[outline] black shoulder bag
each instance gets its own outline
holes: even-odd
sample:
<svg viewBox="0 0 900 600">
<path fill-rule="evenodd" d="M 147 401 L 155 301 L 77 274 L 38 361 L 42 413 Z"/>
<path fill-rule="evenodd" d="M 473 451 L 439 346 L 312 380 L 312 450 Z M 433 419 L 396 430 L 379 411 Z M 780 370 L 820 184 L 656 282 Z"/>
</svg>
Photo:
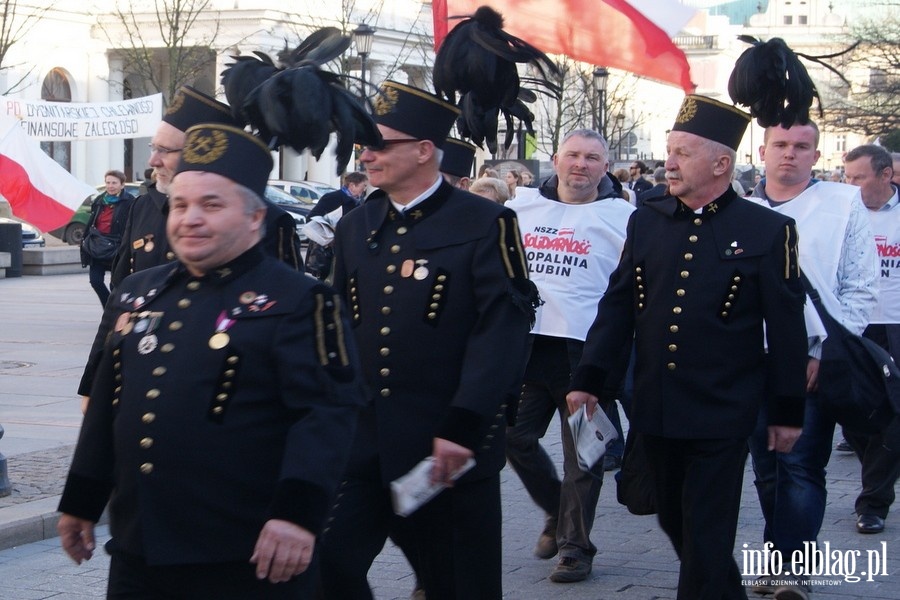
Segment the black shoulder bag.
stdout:
<svg viewBox="0 0 900 600">
<path fill-rule="evenodd" d="M 885 438 L 885 446 L 900 448 L 900 371 L 888 351 L 872 340 L 852 333 L 830 315 L 822 304 L 819 294 L 803 273 L 803 283 L 826 329 L 827 337 L 823 344 L 818 376 L 818 396 L 824 409 L 834 420 L 852 431 L 869 434 L 882 433 Z"/>
</svg>

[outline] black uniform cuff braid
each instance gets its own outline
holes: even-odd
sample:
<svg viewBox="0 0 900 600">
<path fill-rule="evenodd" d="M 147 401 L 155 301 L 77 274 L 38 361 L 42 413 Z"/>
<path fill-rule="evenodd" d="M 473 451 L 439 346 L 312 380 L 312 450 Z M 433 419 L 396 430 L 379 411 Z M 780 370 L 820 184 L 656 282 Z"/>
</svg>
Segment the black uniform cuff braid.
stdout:
<svg viewBox="0 0 900 600">
<path fill-rule="evenodd" d="M 71 473 L 69 473 L 57 510 L 63 513 L 94 522 L 98 522 L 102 514 L 112 490 L 111 483 L 88 478 Z"/>
<path fill-rule="evenodd" d="M 482 418 L 478 413 L 459 407 L 450 407 L 448 414 L 436 433 L 436 437 L 442 438 L 472 450 L 476 449 L 481 439 L 481 432 Z"/>
<path fill-rule="evenodd" d="M 606 370 L 592 365 L 580 365 L 576 369 L 573 375 L 569 391 L 584 391 L 598 398 L 604 395 L 604 387 L 608 374 Z"/>
<path fill-rule="evenodd" d="M 778 396 L 772 402 L 768 410 L 769 418 L 768 425 L 772 425 L 794 427 L 802 427 L 804 419 L 806 397 L 794 397 Z"/>
<path fill-rule="evenodd" d="M 323 488 L 307 481 L 294 479 L 280 482 L 276 490 L 271 507 L 271 518 L 292 522 L 318 536 L 324 527 L 325 520 L 330 509 L 329 496 Z"/>
</svg>

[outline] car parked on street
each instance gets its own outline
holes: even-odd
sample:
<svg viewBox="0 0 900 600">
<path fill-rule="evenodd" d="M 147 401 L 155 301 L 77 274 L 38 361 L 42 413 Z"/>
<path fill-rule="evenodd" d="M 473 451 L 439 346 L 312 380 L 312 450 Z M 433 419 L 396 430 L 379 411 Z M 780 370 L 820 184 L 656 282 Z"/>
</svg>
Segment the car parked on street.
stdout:
<svg viewBox="0 0 900 600">
<path fill-rule="evenodd" d="M 80 245 L 83 238 L 90 215 L 92 202 L 96 194 L 86 198 L 75 212 L 69 223 L 62 227 L 54 230 L 49 233 L 71 245 Z M 136 198 L 141 195 L 140 191 L 141 183 L 125 183 L 124 190 Z M 97 186 L 98 194 L 105 191 L 105 185 Z"/>
<path fill-rule="evenodd" d="M 310 201 L 297 198 L 286 192 L 281 188 L 270 184 L 266 187 L 265 194 L 266 199 L 282 208 L 294 217 L 297 233 L 301 243 L 305 243 L 307 239 L 306 235 L 302 232 L 302 227 L 307 223 L 309 212 L 315 204 Z"/>
<path fill-rule="evenodd" d="M 320 197 L 325 194 L 336 190 L 336 188 L 328 184 L 319 182 L 309 181 L 269 180 L 269 185 L 274 186 L 286 192 L 299 200 L 314 203 L 318 201 Z"/>
<path fill-rule="evenodd" d="M 5 224 L 12 224 L 17 223 L 21 225 L 22 248 L 27 248 L 44 247 L 46 243 L 41 231 L 33 225 L 14 216 L 9 202 L 0 195 L 0 223 Z"/>
</svg>

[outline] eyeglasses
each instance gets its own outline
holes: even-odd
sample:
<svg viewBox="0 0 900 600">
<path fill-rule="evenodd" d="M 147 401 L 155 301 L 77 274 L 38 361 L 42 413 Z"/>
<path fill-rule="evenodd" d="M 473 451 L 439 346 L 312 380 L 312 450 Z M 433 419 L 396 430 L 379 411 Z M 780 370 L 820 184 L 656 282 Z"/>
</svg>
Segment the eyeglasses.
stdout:
<svg viewBox="0 0 900 600">
<path fill-rule="evenodd" d="M 162 146 L 155 145 L 151 143 L 147 145 L 152 153 L 156 153 L 165 156 L 171 153 L 182 152 L 183 148 L 174 149 L 170 149 Z"/>
<path fill-rule="evenodd" d="M 386 150 L 389 146 L 398 144 L 409 143 L 416 143 L 422 141 L 414 138 L 399 138 L 397 139 L 383 139 L 380 145 L 362 145 L 360 150 L 364 151 L 368 150 L 374 152 Z"/>
</svg>

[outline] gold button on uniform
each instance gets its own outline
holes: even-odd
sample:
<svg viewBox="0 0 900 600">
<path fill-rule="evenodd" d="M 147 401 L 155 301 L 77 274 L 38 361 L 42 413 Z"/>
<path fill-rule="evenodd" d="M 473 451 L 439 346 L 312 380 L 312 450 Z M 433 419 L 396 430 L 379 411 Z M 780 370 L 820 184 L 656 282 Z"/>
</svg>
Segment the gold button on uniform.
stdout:
<svg viewBox="0 0 900 600">
<path fill-rule="evenodd" d="M 236 364 L 239 360 L 240 359 L 236 356 L 229 356 L 226 360 L 227 364 L 232 365 Z"/>
<path fill-rule="evenodd" d="M 686 293 L 684 289 L 677 289 L 676 291 L 676 295 L 680 296 L 678 297 L 683 297 L 685 294 Z"/>
<path fill-rule="evenodd" d="M 226 393 L 220 393 L 216 395 L 216 400 L 221 402 L 227 400 L 228 398 L 228 394 Z"/>
<path fill-rule="evenodd" d="M 183 325 L 184 324 L 180 321 L 173 321 L 173 322 L 169 324 L 168 328 L 172 331 L 176 331 L 181 329 Z"/>
<path fill-rule="evenodd" d="M 150 437 L 145 437 L 140 440 L 140 447 L 143 449 L 148 449 L 153 446 L 154 440 Z"/>
<path fill-rule="evenodd" d="M 144 424 L 150 424 L 155 421 L 156 415 L 152 412 L 148 412 L 148 413 L 143 414 L 141 419 Z"/>
<path fill-rule="evenodd" d="M 191 305 L 191 301 L 188 299 L 184 298 L 179 300 L 177 304 L 179 308 L 183 308 L 181 309 L 187 308 Z"/>
<path fill-rule="evenodd" d="M 161 393 L 159 389 L 151 389 L 146 392 L 146 398 L 153 400 L 159 397 Z"/>
<path fill-rule="evenodd" d="M 383 327 L 380 329 L 380 333 L 382 336 L 386 336 L 389 335 L 391 330 L 390 329 L 389 327 Z"/>
<path fill-rule="evenodd" d="M 682 309 L 680 306 L 677 306 L 673 307 L 673 313 L 676 314 L 680 314 L 682 313 Z"/>
<path fill-rule="evenodd" d="M 400 252 L 401 248 L 399 245 L 392 245 L 390 249 L 391 253 L 396 254 Z"/>
<path fill-rule="evenodd" d="M 143 463 L 140 467 L 140 469 L 141 473 L 146 475 L 151 474 L 154 468 L 153 464 L 148 462 L 149 463 Z"/>
<path fill-rule="evenodd" d="M 689 277 L 689 271 L 681 271 L 680 273 L 680 277 L 685 279 Z"/>
<path fill-rule="evenodd" d="M 698 241 L 698 236 L 694 235 L 692 235 L 688 238 L 690 242 L 695 243 Z"/>
<path fill-rule="evenodd" d="M 388 265 L 386 268 L 386 272 L 389 274 L 393 274 L 397 269 L 396 265 Z M 355 292 L 355 289 L 351 291 Z"/>
<path fill-rule="evenodd" d="M 194 291 L 200 288 L 200 284 L 201 285 L 199 281 L 192 281 L 187 284 L 187 288 L 190 290 Z"/>
<path fill-rule="evenodd" d="M 679 331 L 679 327 L 676 325 L 671 325 L 669 328 L 670 332 L 675 333 L 676 333 Z"/>
<path fill-rule="evenodd" d="M 379 352 L 382 357 L 388 357 L 390 353 L 390 349 L 386 347 L 382 347 Z"/>
<path fill-rule="evenodd" d="M 694 224 L 699 226 L 700 225 L 702 224 L 702 219 L 698 217 L 696 217 L 693 222 Z"/>
<path fill-rule="evenodd" d="M 383 377 L 388 377 L 390 374 L 390 369 L 386 368 L 382 368 L 381 370 L 380 368 L 380 375 Z"/>
<path fill-rule="evenodd" d="M 166 343 L 161 346 L 161 352 L 166 353 L 172 352 L 171 351 L 175 348 L 174 344 L 170 343 Z"/>
<path fill-rule="evenodd" d="M 380 395 L 383 397 L 389 397 L 391 393 L 391 389 L 385 388 L 380 390 Z"/>
<path fill-rule="evenodd" d="M 224 373 L 225 376 L 230 378 L 235 376 L 236 372 L 234 369 L 227 369 Z"/>
<path fill-rule="evenodd" d="M 384 307 L 382 307 L 381 312 L 383 315 L 387 315 L 391 314 L 392 310 L 390 307 L 386 306 Z"/>
<path fill-rule="evenodd" d="M 217 406 L 212 409 L 212 412 L 217 415 L 222 413 L 224 409 L 223 408 L 222 406 Z"/>
<path fill-rule="evenodd" d="M 165 366 L 160 366 L 153 369 L 152 374 L 155 376 L 161 376 L 165 374 L 167 370 Z"/>
<path fill-rule="evenodd" d="M 676 364 L 673 362 L 671 362 L 667 364 L 667 368 L 670 370 L 675 370 L 676 368 Z"/>
<path fill-rule="evenodd" d="M 389 294 L 393 293 L 394 289 L 393 286 L 392 286 L 389 285 L 384 287 L 383 291 L 385 294 Z"/>
<path fill-rule="evenodd" d="M 404 235 L 408 232 L 408 228 L 404 226 L 400 226 L 397 230 L 397 233 L 400 235 Z"/>
<path fill-rule="evenodd" d="M 446 279 L 446 275 L 440 275 L 437 277 L 437 281 L 442 282 L 444 282 Z"/>
<path fill-rule="evenodd" d="M 689 261 L 693 259 L 693 254 L 691 253 L 685 253 L 684 255 L 684 259 Z"/>
<path fill-rule="evenodd" d="M 668 350 L 671 352 L 676 352 L 677 350 L 677 345 L 673 344 L 669 344 L 671 345 L 668 345 Z"/>
</svg>

